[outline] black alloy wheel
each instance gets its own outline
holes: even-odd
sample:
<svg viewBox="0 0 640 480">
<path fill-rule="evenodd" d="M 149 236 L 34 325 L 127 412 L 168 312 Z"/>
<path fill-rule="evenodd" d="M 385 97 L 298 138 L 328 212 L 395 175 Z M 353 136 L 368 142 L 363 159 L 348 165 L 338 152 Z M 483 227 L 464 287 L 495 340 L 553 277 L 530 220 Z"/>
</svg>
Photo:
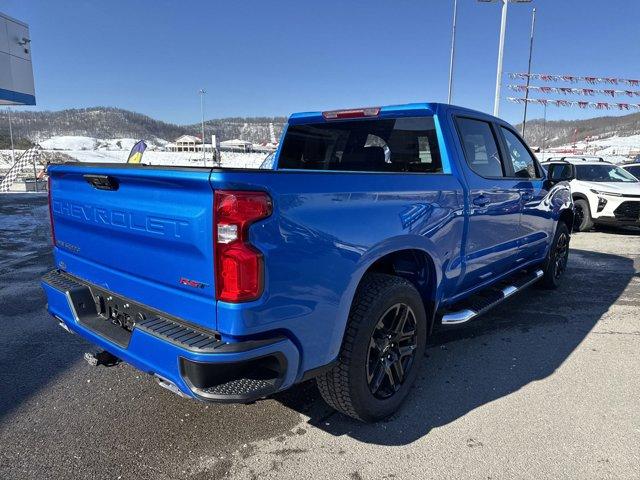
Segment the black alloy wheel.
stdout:
<svg viewBox="0 0 640 480">
<path fill-rule="evenodd" d="M 571 236 L 568 225 L 563 222 L 558 223 L 554 239 L 549 249 L 543 270 L 543 277 L 541 282 L 541 286 L 548 289 L 555 289 L 559 287 L 562 279 L 567 269 L 568 261 L 570 250 L 569 246 Z"/>
<path fill-rule="evenodd" d="M 413 365 L 417 346 L 416 316 L 410 306 L 403 303 L 398 303 L 389 308 L 380 318 L 372 334 L 369 344 L 366 372 L 368 385 L 371 392 L 376 398 L 383 399 L 389 398 L 397 392 L 403 384 Z"/>
<path fill-rule="evenodd" d="M 559 280 L 566 270 L 569 253 L 569 234 L 565 232 L 561 232 L 557 239 L 555 247 L 553 269 L 553 274 L 556 281 Z"/>
</svg>

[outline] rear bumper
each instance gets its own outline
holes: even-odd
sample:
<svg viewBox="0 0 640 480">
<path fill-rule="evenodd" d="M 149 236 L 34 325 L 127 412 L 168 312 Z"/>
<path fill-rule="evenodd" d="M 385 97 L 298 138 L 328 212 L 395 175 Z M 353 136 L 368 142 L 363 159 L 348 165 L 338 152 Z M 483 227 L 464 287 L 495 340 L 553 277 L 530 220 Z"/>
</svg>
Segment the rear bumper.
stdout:
<svg viewBox="0 0 640 480">
<path fill-rule="evenodd" d="M 69 330 L 79 335 L 144 372 L 155 375 L 162 385 L 181 395 L 207 401 L 228 402 L 249 402 L 287 388 L 293 384 L 298 372 L 300 357 L 299 351 L 292 341 L 284 336 L 237 341 L 233 339 L 224 339 L 216 332 L 203 330 L 176 319 L 158 314 L 135 323 L 130 334 L 122 329 L 124 338 L 104 315 L 98 313 L 98 306 L 94 303 L 95 293 L 99 288 L 59 271 L 53 271 L 43 277 L 42 286 L 47 296 L 49 313 Z M 171 332 L 180 332 L 182 338 L 177 338 Z"/>
</svg>

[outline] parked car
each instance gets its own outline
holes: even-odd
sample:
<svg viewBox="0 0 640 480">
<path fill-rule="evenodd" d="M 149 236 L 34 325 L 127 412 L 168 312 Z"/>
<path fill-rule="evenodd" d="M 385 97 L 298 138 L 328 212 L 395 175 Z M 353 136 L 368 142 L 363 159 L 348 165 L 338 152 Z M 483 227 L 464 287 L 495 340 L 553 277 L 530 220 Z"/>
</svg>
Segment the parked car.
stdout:
<svg viewBox="0 0 640 480">
<path fill-rule="evenodd" d="M 436 329 L 465 324 L 536 281 L 548 288 L 558 287 L 566 270 L 573 213 L 568 170 L 553 166 L 547 179 L 534 155 L 510 124 L 479 112 L 448 105 L 420 104 L 293 114 L 289 119 L 272 171 L 195 167 L 157 167 L 94 163 L 54 165 L 49 168 L 51 225 L 56 269 L 42 278 L 50 314 L 64 327 L 156 378 L 160 385 L 182 396 L 217 402 L 249 402 L 288 388 L 304 380 L 315 378 L 323 398 L 339 411 L 363 421 L 375 421 L 394 413 L 408 394 L 424 358 L 426 338 Z"/>
<path fill-rule="evenodd" d="M 630 164 L 627 164 L 619 166 L 624 169 L 628 172 L 630 173 L 637 178 L 640 179 L 640 163 L 634 163 Z"/>
<path fill-rule="evenodd" d="M 587 231 L 597 224 L 617 226 L 640 226 L 640 181 L 627 170 L 600 159 L 594 160 L 572 157 L 565 157 L 561 159 L 543 163 L 543 168 L 552 165 L 565 165 L 564 169 L 574 178 L 570 183 L 575 209 L 575 231 Z"/>
</svg>

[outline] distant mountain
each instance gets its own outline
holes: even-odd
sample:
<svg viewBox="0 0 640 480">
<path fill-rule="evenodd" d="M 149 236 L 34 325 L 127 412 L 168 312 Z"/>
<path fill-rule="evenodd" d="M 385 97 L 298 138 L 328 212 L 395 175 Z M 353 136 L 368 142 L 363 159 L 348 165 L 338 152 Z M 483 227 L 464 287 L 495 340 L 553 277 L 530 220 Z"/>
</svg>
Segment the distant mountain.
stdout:
<svg viewBox="0 0 640 480">
<path fill-rule="evenodd" d="M 640 113 L 634 113 L 629 115 L 600 117 L 582 120 L 562 121 L 547 121 L 545 127 L 543 119 L 536 119 L 527 122 L 525 132 L 526 141 L 532 146 L 543 146 L 552 147 L 571 144 L 575 141 L 583 140 L 587 137 L 602 139 L 614 136 L 628 136 L 640 134 Z M 521 131 L 521 124 L 517 124 L 517 130 Z M 546 137 L 546 141 L 542 140 Z"/>
<path fill-rule="evenodd" d="M 285 117 L 234 117 L 230 118 L 218 119 L 205 121 L 205 134 L 210 141 L 210 135 L 216 133 L 218 140 L 242 139 L 257 143 L 270 142 L 270 137 L 269 124 L 273 123 L 276 140 L 278 141 L 287 120 Z M 201 130 L 201 124 L 199 123 L 183 127 L 195 134 L 200 134 Z"/>
<path fill-rule="evenodd" d="M 103 139 L 126 138 L 153 140 L 159 139 L 171 141 L 184 134 L 200 135 L 201 127 L 199 123 L 191 125 L 178 125 L 156 120 L 145 115 L 117 108 L 95 107 L 82 109 L 73 109 L 58 111 L 30 111 L 12 112 L 16 148 L 27 146 L 32 142 L 39 142 L 54 136 L 69 135 L 93 137 Z M 628 115 L 616 117 L 599 117 L 585 120 L 565 121 L 548 121 L 545 128 L 541 119 L 532 120 L 527 123 L 526 138 L 531 146 L 541 146 L 546 135 L 546 146 L 557 146 L 570 144 L 575 139 L 582 140 L 586 137 L 606 138 L 614 135 L 625 136 L 640 134 L 640 112 Z M 205 134 L 208 140 L 214 132 L 220 141 L 238 138 L 256 143 L 261 143 L 270 141 L 269 123 L 273 123 L 276 138 L 280 137 L 286 117 L 235 117 L 205 121 Z M 3 108 L 0 112 L 0 149 L 9 148 L 7 111 Z"/>
<path fill-rule="evenodd" d="M 22 144 L 42 141 L 54 136 L 68 135 L 93 137 L 106 139 L 117 138 L 135 138 L 151 140 L 160 139 L 171 141 L 184 134 L 201 134 L 201 124 L 182 126 L 153 119 L 145 115 L 117 108 L 94 107 L 82 109 L 71 109 L 59 111 L 30 111 L 12 112 L 14 139 Z M 258 117 L 254 118 L 232 118 L 206 121 L 205 134 L 209 139 L 211 134 L 215 133 L 220 141 L 239 138 L 257 143 L 268 142 L 270 138 L 269 123 L 274 123 L 274 130 L 278 138 L 286 121 L 284 117 Z M 8 124 L 7 111 L 3 109 L 0 113 L 0 148 L 8 148 Z"/>
<path fill-rule="evenodd" d="M 59 111 L 30 111 L 12 112 L 14 136 L 18 138 L 25 138 L 33 142 L 43 141 L 53 136 L 66 135 L 75 135 L 102 138 L 135 138 L 154 139 L 158 138 L 170 140 L 184 134 L 188 130 L 183 127 L 156 120 L 141 114 L 122 109 L 101 107 L 80 109 L 71 109 Z M 0 135 L 6 136 L 8 132 L 8 119 L 6 110 L 0 110 Z"/>
</svg>

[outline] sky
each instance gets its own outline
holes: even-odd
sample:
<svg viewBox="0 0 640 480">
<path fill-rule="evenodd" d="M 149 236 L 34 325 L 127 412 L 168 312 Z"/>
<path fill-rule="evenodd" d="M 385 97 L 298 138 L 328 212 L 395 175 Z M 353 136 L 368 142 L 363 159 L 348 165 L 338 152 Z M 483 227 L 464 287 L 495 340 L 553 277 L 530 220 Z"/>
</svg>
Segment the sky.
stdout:
<svg viewBox="0 0 640 480">
<path fill-rule="evenodd" d="M 110 105 L 135 111 L 179 125 L 200 121 L 199 88 L 207 90 L 205 117 L 288 115 L 293 112 L 426 101 L 446 102 L 448 77 L 453 0 L 294 0 L 218 0 L 214 1 L 124 0 L 1 0 L 0 11 L 30 24 L 37 105 L 23 109 L 50 110 Z M 526 71 L 532 7 L 538 8 L 532 71 L 541 73 L 640 78 L 640 0 L 534 0 L 529 4 L 510 4 L 505 49 L 504 72 Z M 500 4 L 480 3 L 475 0 L 459 0 L 453 103 L 492 113 L 500 21 Z M 548 107 L 547 119 L 587 118 L 615 112 Z M 521 122 L 523 106 L 502 101 L 500 116 L 513 123 Z M 542 118 L 542 106 L 529 106 L 529 118 Z M 517 96 L 505 87 L 511 82 L 504 76 L 502 97 Z M 618 100 L 640 103 L 640 98 Z"/>
</svg>

